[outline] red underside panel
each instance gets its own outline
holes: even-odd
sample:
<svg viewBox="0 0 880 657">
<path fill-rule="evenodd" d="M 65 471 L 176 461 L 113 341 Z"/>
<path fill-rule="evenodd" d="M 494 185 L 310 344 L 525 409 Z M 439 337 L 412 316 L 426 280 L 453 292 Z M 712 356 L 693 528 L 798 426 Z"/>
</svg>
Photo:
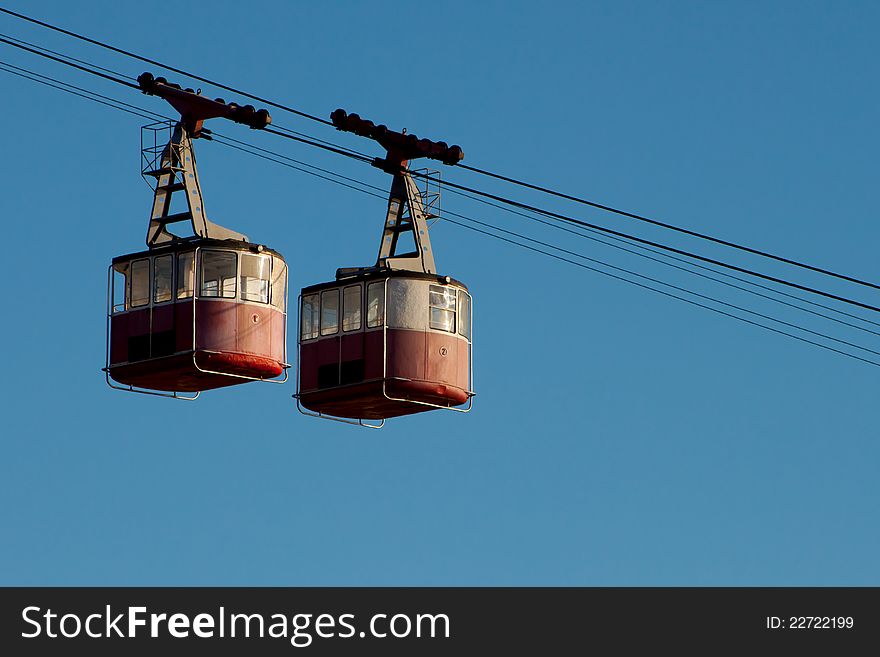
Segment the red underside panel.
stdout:
<svg viewBox="0 0 880 657">
<path fill-rule="evenodd" d="M 202 372 L 194 365 L 192 353 L 146 360 L 131 364 L 111 366 L 109 372 L 111 378 L 119 383 L 153 390 L 173 392 L 198 392 L 247 382 L 249 380 L 226 375 L 230 374 L 255 378 L 275 378 L 283 373 L 283 365 L 274 359 L 246 354 L 232 353 L 209 353 L 197 351 L 195 356 L 201 370 L 211 370 L 220 374 Z"/>
<path fill-rule="evenodd" d="M 467 392 L 460 388 L 448 385 L 428 382 L 387 380 L 385 391 L 388 396 L 401 399 L 401 401 L 389 399 L 383 393 L 382 380 L 300 394 L 300 402 L 306 408 L 312 411 L 334 416 L 355 419 L 385 419 L 432 410 L 432 407 L 413 402 L 420 402 L 447 407 L 458 406 L 468 401 Z"/>
</svg>

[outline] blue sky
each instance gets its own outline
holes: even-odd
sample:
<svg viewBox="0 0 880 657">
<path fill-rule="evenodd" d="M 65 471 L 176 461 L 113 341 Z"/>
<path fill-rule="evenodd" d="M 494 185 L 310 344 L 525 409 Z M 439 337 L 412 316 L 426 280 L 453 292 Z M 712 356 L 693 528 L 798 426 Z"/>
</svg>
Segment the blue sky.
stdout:
<svg viewBox="0 0 880 657">
<path fill-rule="evenodd" d="M 106 269 L 113 256 L 142 249 L 151 197 L 139 174 L 139 119 L 1 72 L 5 116 L 2 202 L 11 288 L 2 325 L 6 374 L 0 383 L 4 420 L 0 476 L 0 583 L 12 585 L 876 585 L 880 581 L 877 368 L 440 222 L 431 231 L 439 269 L 468 284 L 474 296 L 476 403 L 470 415 L 434 412 L 392 421 L 378 433 L 299 416 L 288 386 L 249 385 L 213 392 L 191 404 L 118 393 L 102 379 Z M 10 2 L 7 7 L 321 116 L 339 107 L 426 137 L 461 144 L 469 163 L 870 280 L 879 280 L 876 153 L 880 150 L 876 3 L 787 2 L 369 3 L 264 2 L 256 10 L 239 2 L 186 3 L 169 11 L 132 2 Z M 291 289 L 331 279 L 336 268 L 374 262 L 384 202 L 211 143 L 198 143 L 200 174 L 211 218 L 281 251 L 290 263 Z M 443 207 L 592 256 L 800 324 L 808 317 L 446 193 Z M 619 218 L 446 168 L 443 177 L 592 221 L 880 304 L 877 294 L 727 252 Z M 216 131 L 384 187 L 389 182 L 375 169 L 235 125 L 217 125 Z M 133 76 L 153 68 L 0 15 L 0 31 Z M 0 44 L 0 59 L 164 113 L 163 103 Z M 273 109 L 275 123 L 372 153 L 368 143 Z M 868 334 L 808 323 L 879 350 Z M 213 96 L 233 96 L 196 82 Z"/>
</svg>

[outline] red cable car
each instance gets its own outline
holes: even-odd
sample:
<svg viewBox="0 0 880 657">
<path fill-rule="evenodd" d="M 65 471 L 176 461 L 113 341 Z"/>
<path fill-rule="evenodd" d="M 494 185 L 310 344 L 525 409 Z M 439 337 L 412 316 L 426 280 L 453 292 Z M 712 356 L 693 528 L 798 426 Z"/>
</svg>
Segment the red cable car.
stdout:
<svg viewBox="0 0 880 657">
<path fill-rule="evenodd" d="M 395 132 L 339 110 L 330 115 L 336 128 L 376 139 L 387 150 L 387 156 L 372 163 L 393 176 L 378 259 L 374 267 L 337 269 L 336 280 L 303 288 L 299 301 L 298 409 L 305 414 L 373 427 L 383 426 L 385 419 L 441 408 L 466 412 L 472 407 L 472 299 L 465 284 L 436 272 L 429 236 L 427 205 L 408 167 L 409 160 L 426 156 L 452 165 L 464 157 L 461 149 Z M 398 255 L 399 237 L 411 234 L 415 249 Z M 381 420 L 376 425 L 367 420 Z"/>
<path fill-rule="evenodd" d="M 159 124 L 145 128 L 154 134 L 153 146 L 144 147 L 145 175 L 156 179 L 153 205 L 147 236 L 147 250 L 114 258 L 109 270 L 106 371 L 108 385 L 117 389 L 193 400 L 201 391 L 253 381 L 283 382 L 287 379 L 286 341 L 287 266 L 281 254 L 262 245 L 251 244 L 245 236 L 207 220 L 196 167 L 192 140 L 200 137 L 210 139 L 210 132 L 202 127 L 204 120 L 221 116 L 260 130 L 271 122 L 268 112 L 209 99 L 146 73 L 137 79 L 143 92 L 163 97 L 182 114 L 177 125 Z M 191 222 L 194 236 L 182 238 L 167 231 L 169 223 Z M 172 197 L 178 192 L 185 196 L 187 211 L 172 213 Z M 166 145 L 156 137 L 163 128 L 172 132 Z"/>
</svg>

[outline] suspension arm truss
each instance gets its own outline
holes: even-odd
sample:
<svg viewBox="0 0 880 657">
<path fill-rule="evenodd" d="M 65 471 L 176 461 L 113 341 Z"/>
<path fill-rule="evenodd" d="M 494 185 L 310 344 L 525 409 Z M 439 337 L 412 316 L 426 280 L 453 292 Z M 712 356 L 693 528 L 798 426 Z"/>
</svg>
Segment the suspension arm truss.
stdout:
<svg viewBox="0 0 880 657">
<path fill-rule="evenodd" d="M 338 130 L 350 132 L 376 140 L 386 151 L 386 157 L 373 160 L 373 165 L 392 175 L 392 182 L 377 262 L 373 268 L 350 268 L 337 270 L 337 277 L 349 275 L 371 269 L 405 270 L 433 274 L 437 272 L 428 229 L 427 216 L 421 193 L 408 168 L 411 160 L 423 157 L 440 161 L 448 165 L 454 165 L 464 157 L 461 147 L 456 145 L 450 147 L 444 142 L 435 142 L 402 132 L 391 131 L 385 125 L 377 125 L 354 114 L 349 114 L 340 108 L 330 115 L 333 124 Z M 400 235 L 410 232 L 416 249 L 407 253 L 397 254 Z"/>
<path fill-rule="evenodd" d="M 211 222 L 207 217 L 196 165 L 193 140 L 201 137 L 211 140 L 210 131 L 203 127 L 204 121 L 213 118 L 224 118 L 247 125 L 254 129 L 263 129 L 272 122 L 267 109 L 256 110 L 252 105 L 240 106 L 234 103 L 226 103 L 221 99 L 210 99 L 191 89 L 185 89 L 162 78 L 155 78 L 151 73 L 143 73 L 138 79 L 139 88 L 146 94 L 162 97 L 178 111 L 181 117 L 173 129 L 170 138 L 155 166 L 143 174 L 157 178 L 146 241 L 150 248 L 181 238 L 168 230 L 168 225 L 180 222 L 189 222 L 196 237 L 248 241 L 245 235 Z M 185 193 L 187 211 L 171 213 L 172 196 L 178 192 Z"/>
<path fill-rule="evenodd" d="M 159 167 L 144 173 L 157 179 L 146 241 L 150 248 L 181 238 L 168 230 L 167 225 L 180 222 L 191 222 L 193 234 L 201 238 L 228 239 L 247 241 L 247 236 L 211 222 L 206 215 L 203 197 L 197 171 L 193 143 L 185 125 L 182 121 L 177 123 L 173 130 L 172 135 L 162 154 Z M 184 192 L 188 211 L 177 213 L 170 213 L 172 197 L 177 192 Z"/>
</svg>

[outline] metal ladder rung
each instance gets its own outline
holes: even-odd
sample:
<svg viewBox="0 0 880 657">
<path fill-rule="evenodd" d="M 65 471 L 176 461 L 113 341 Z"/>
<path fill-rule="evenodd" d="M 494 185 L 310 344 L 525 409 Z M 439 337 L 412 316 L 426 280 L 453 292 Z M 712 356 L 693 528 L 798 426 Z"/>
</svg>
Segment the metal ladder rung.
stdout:
<svg viewBox="0 0 880 657">
<path fill-rule="evenodd" d="M 172 184 L 161 186 L 159 186 L 155 189 L 158 191 L 162 191 L 171 193 L 184 190 L 186 185 L 183 183 L 172 183 Z"/>
<path fill-rule="evenodd" d="M 185 221 L 189 221 L 193 218 L 190 212 L 182 212 L 175 214 L 156 218 L 153 220 L 165 225 Z"/>
<path fill-rule="evenodd" d="M 413 223 L 404 223 L 398 225 L 390 226 L 386 226 L 385 231 L 387 232 L 400 233 L 407 232 L 413 230 Z"/>
<path fill-rule="evenodd" d="M 164 167 L 157 169 L 149 171 L 144 171 L 142 175 L 157 177 L 174 173 L 186 171 L 184 168 L 171 166 L 172 167 Z"/>
</svg>

